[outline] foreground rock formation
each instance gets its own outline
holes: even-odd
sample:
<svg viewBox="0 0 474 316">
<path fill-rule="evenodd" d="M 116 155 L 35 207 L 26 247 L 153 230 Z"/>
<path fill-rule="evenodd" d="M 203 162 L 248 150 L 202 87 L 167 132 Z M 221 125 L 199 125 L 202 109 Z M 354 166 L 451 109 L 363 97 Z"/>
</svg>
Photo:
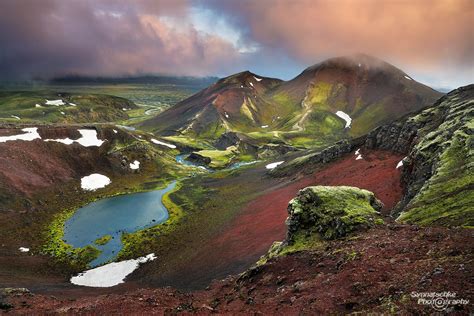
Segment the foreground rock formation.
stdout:
<svg viewBox="0 0 474 316">
<path fill-rule="evenodd" d="M 300 191 L 295 199 L 291 200 L 288 207 L 289 216 L 287 222 L 288 229 L 287 242 L 294 243 L 303 233 L 306 235 L 316 233 L 323 239 L 333 239 L 343 237 L 354 231 L 365 229 L 374 225 L 376 216 L 382 208 L 382 203 L 376 199 L 373 193 L 366 190 L 350 187 L 329 187 L 318 186 L 314 187 L 308 187 Z"/>
</svg>

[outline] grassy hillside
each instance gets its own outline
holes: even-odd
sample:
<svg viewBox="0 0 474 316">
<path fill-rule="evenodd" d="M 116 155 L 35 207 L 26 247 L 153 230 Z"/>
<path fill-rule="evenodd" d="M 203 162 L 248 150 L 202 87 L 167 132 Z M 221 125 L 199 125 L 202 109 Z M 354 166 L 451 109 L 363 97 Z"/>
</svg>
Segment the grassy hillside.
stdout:
<svg viewBox="0 0 474 316">
<path fill-rule="evenodd" d="M 340 140 L 362 136 L 374 128 L 430 105 L 442 94 L 414 80 L 401 70 L 376 58 L 364 55 L 356 55 L 347 57 L 333 58 L 308 68 L 295 78 L 286 82 L 277 79 L 262 77 L 247 71 L 224 78 L 205 89 L 152 118 L 139 123 L 139 127 L 166 137 L 172 137 L 181 141 L 185 139 L 188 144 L 218 143 L 221 135 L 230 132 L 237 133 L 239 140 L 227 145 L 236 146 L 235 155 L 230 156 L 220 147 L 221 152 L 214 152 L 212 157 L 226 156 L 228 161 L 238 159 L 238 155 L 252 156 L 256 159 L 261 157 L 266 145 L 284 146 L 296 149 L 312 149 L 324 147 Z M 212 165 L 221 165 L 216 159 Z"/>
<path fill-rule="evenodd" d="M 61 93 L 46 91 L 28 91 L 8 92 L 0 92 L 0 121 L 7 122 L 22 122 L 73 123 L 114 122 L 126 120 L 130 117 L 130 111 L 136 110 L 137 106 L 132 102 L 126 99 L 109 95 L 91 94 Z"/>
<path fill-rule="evenodd" d="M 415 122 L 425 122 L 429 127 L 434 121 L 440 124 L 435 128 L 425 128 L 420 130 L 419 134 L 423 135 L 411 151 L 407 163 L 408 167 L 406 173 L 411 182 L 416 182 L 416 177 L 423 177 L 422 172 L 428 168 L 432 171 L 426 178 L 419 190 L 398 218 L 400 221 L 420 224 L 455 225 L 474 227 L 474 212 L 471 204 L 474 199 L 474 140 L 473 136 L 474 132 L 474 84 L 451 92 L 437 104 L 410 119 Z"/>
</svg>

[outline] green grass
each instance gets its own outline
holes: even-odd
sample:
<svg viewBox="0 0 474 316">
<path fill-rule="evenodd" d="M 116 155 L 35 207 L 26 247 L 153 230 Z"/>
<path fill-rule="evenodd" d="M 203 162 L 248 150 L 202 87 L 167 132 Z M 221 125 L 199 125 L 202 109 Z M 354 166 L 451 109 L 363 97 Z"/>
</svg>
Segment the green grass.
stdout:
<svg viewBox="0 0 474 316">
<path fill-rule="evenodd" d="M 118 255 L 118 260 L 125 258 L 132 258 L 144 254 L 143 245 L 153 244 L 154 239 L 164 234 L 170 234 L 182 220 L 184 213 L 181 207 L 173 202 L 173 201 L 170 197 L 173 193 L 179 190 L 182 186 L 182 182 L 177 182 L 175 189 L 165 194 L 162 201 L 169 214 L 169 219 L 166 221 L 157 225 L 146 229 L 131 233 L 126 233 L 122 234 L 122 242 L 123 246 Z"/>
<path fill-rule="evenodd" d="M 214 148 L 210 145 L 209 140 L 201 139 L 193 137 L 185 136 L 164 136 L 166 137 L 161 137 L 162 139 L 175 143 L 183 145 L 183 146 L 198 149 L 212 149 Z"/>
<path fill-rule="evenodd" d="M 223 168 L 227 167 L 238 154 L 239 154 L 235 146 L 231 146 L 225 150 L 203 150 L 196 152 L 200 155 L 211 159 L 211 161 L 209 165 L 211 168 L 217 168 L 215 169 Z"/>
<path fill-rule="evenodd" d="M 367 133 L 376 127 L 381 125 L 388 120 L 396 119 L 391 114 L 385 107 L 383 100 L 382 102 L 372 104 L 368 106 L 365 110 L 361 112 L 353 118 L 352 124 L 349 133 L 352 137 L 357 137 L 363 135 Z"/>
<path fill-rule="evenodd" d="M 112 236 L 110 235 L 105 235 L 101 237 L 94 241 L 96 242 L 93 242 L 97 245 L 106 245 L 112 238 Z"/>
<path fill-rule="evenodd" d="M 126 120 L 130 117 L 124 109 L 133 109 L 137 107 L 131 102 L 125 99 L 113 96 L 93 94 L 77 94 L 59 93 L 47 91 L 30 91 L 8 92 L 0 92 L 0 121 L 11 121 L 23 123 L 39 122 L 52 123 L 74 123 L 113 122 Z M 63 100 L 65 104 L 59 106 L 46 104 L 46 100 L 59 100 Z M 12 118 L 12 116 L 19 116 L 20 120 Z M 36 107 L 37 103 L 40 107 Z"/>
</svg>

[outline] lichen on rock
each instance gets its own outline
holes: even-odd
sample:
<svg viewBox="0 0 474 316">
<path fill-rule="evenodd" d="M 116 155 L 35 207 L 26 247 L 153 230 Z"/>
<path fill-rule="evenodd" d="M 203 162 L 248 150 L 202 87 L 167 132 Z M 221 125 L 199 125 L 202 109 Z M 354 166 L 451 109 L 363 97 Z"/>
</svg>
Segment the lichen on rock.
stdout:
<svg viewBox="0 0 474 316">
<path fill-rule="evenodd" d="M 290 201 L 288 207 L 289 216 L 286 221 L 287 229 L 287 235 L 285 240 L 281 242 L 274 242 L 268 252 L 257 263 L 256 267 L 266 263 L 268 259 L 284 255 L 293 252 L 311 249 L 316 249 L 324 245 L 324 241 L 345 237 L 352 233 L 365 230 L 377 225 L 384 223 L 379 213 L 383 206 L 382 202 L 378 200 L 372 192 L 354 187 L 344 186 L 311 186 L 300 190 L 297 196 Z"/>
<path fill-rule="evenodd" d="M 378 199 L 376 199 L 373 193 L 359 188 L 343 186 L 334 187 L 326 186 L 315 186 L 305 188 L 298 193 L 297 197 L 290 201 L 288 208 L 289 216 L 286 223 L 288 227 L 288 231 L 286 241 L 289 245 L 301 240 L 302 234 L 308 238 L 312 235 L 316 234 L 322 239 L 329 240 L 343 237 L 357 230 L 363 230 L 373 226 L 383 205 Z"/>
</svg>

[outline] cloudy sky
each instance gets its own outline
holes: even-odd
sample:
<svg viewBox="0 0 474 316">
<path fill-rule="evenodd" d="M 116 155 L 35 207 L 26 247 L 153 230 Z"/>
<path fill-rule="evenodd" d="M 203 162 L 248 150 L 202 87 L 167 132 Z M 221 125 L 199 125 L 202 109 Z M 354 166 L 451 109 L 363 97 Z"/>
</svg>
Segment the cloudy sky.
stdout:
<svg viewBox="0 0 474 316">
<path fill-rule="evenodd" d="M 110 76 L 144 74 L 163 74 L 205 76 L 211 75 L 224 76 L 247 69 L 262 75 L 290 79 L 307 67 L 330 57 L 361 52 L 379 57 L 399 67 L 418 80 L 436 87 L 450 88 L 474 82 L 474 37 L 472 25 L 474 18 L 474 0 L 226 0 L 5 0 L 0 0 L 0 80 L 24 79 L 72 74 Z"/>
</svg>

